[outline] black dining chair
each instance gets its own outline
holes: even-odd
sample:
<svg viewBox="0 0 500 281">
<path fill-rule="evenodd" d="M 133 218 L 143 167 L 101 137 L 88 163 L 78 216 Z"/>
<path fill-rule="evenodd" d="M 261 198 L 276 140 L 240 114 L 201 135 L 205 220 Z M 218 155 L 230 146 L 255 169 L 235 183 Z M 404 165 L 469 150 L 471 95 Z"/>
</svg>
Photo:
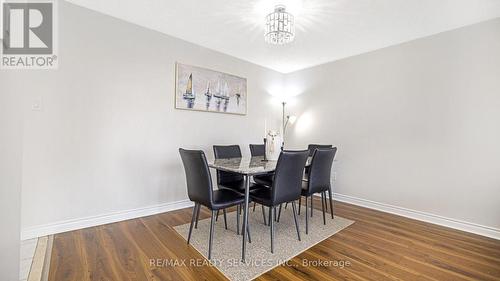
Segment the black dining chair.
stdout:
<svg viewBox="0 0 500 281">
<path fill-rule="evenodd" d="M 251 154 L 252 157 L 263 156 L 265 155 L 265 145 L 263 144 L 249 144 L 249 146 Z"/>
<path fill-rule="evenodd" d="M 303 176 L 304 168 L 308 155 L 308 150 L 302 151 L 282 151 L 278 159 L 273 182 L 271 188 L 256 188 L 249 193 L 252 200 L 269 208 L 269 223 L 271 231 L 271 252 L 274 253 L 274 219 L 276 212 L 276 206 L 291 201 L 296 229 L 299 241 L 301 240 L 297 218 L 295 200 L 299 199 L 301 195 L 302 178 Z M 253 185 L 263 187 L 256 183 Z"/>
<path fill-rule="evenodd" d="M 261 175 L 257 175 L 253 177 L 254 182 L 264 186 L 270 187 L 272 184 L 274 172 L 272 172 L 267 174 Z M 253 157 L 264 156 L 265 154 L 265 145 L 263 144 L 249 144 L 251 155 Z"/>
<path fill-rule="evenodd" d="M 186 150 L 181 148 L 179 149 L 185 172 L 189 199 L 195 203 L 188 235 L 187 243 L 190 243 L 193 227 L 199 216 L 200 209 L 202 205 L 211 210 L 211 220 L 209 236 L 209 241 L 208 258 L 210 261 L 211 257 L 214 230 L 214 226 L 216 211 L 234 206 L 239 207 L 245 200 L 244 195 L 229 189 L 225 189 L 213 190 L 212 184 L 212 180 L 210 172 L 204 152 L 200 150 Z M 239 229 L 239 212 L 237 212 L 237 229 Z M 250 233 L 247 227 L 249 239 L 250 241 Z M 227 230 L 227 222 L 226 227 Z"/>
<path fill-rule="evenodd" d="M 274 173 L 275 172 L 271 172 L 266 174 L 253 176 L 253 181 L 263 186 L 270 187 L 271 187 L 273 179 Z M 261 157 L 265 155 L 265 145 L 263 144 L 249 144 L 250 151 L 252 157 Z M 267 224 L 265 218 L 265 212 L 262 206 L 263 215 L 264 219 L 264 224 Z M 256 204 L 254 201 L 253 210 L 254 212 L 255 210 Z"/>
<path fill-rule="evenodd" d="M 332 220 L 334 218 L 333 211 L 333 204 L 331 186 L 331 173 L 333 162 L 337 150 L 336 146 L 332 148 L 316 148 L 312 156 L 310 167 L 309 165 L 310 170 L 307 176 L 307 179 L 302 181 L 302 186 L 301 195 L 305 196 L 306 222 L 306 234 L 308 234 L 308 199 L 311 198 L 311 215 L 312 213 L 313 206 L 312 202 L 314 193 L 320 193 L 321 195 L 323 218 L 324 225 L 326 223 L 325 210 L 327 205 L 326 198 L 326 192 L 328 192 Z"/>
<path fill-rule="evenodd" d="M 319 148 L 332 148 L 333 146 L 334 145 L 330 145 L 326 144 L 327 145 L 321 144 L 310 144 L 308 145 L 309 157 L 312 157 L 314 153 L 315 150 Z M 305 168 L 305 172 L 304 175 L 305 179 L 307 179 L 310 168 L 310 166 L 309 166 Z M 301 200 L 299 200 L 299 210 L 298 212 L 300 216 L 301 206 Z M 311 217 L 312 215 L 313 214 L 311 210 Z"/>
<path fill-rule="evenodd" d="M 244 179 L 243 175 L 236 173 L 229 172 L 225 171 L 217 170 L 217 183 L 219 188 L 223 188 L 235 190 L 239 192 L 244 192 L 245 187 L 244 184 Z M 241 150 L 239 145 L 214 145 L 213 147 L 215 159 L 238 158 L 242 158 Z"/>
<path fill-rule="evenodd" d="M 217 170 L 217 184 L 219 189 L 230 189 L 238 192 L 244 195 L 245 191 L 244 179 L 243 175 L 235 173 L 225 171 Z M 214 145 L 213 147 L 215 159 L 241 158 L 242 154 L 239 145 Z M 216 220 L 218 219 L 219 211 L 216 215 Z M 223 210 L 225 216 L 225 210 Z M 249 187 L 252 189 L 252 186 Z"/>
<path fill-rule="evenodd" d="M 334 145 L 330 145 L 314 144 L 310 144 L 308 145 L 309 157 L 313 156 L 315 150 L 319 148 L 332 148 L 333 146 Z"/>
</svg>

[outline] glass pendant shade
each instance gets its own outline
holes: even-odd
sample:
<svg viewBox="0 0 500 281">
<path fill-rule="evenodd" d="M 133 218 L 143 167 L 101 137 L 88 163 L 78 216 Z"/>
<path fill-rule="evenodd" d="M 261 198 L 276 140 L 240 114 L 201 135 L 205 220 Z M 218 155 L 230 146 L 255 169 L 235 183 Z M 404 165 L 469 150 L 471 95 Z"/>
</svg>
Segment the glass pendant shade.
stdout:
<svg viewBox="0 0 500 281">
<path fill-rule="evenodd" d="M 282 5 L 278 5 L 275 7 L 275 11 L 266 16 L 265 41 L 271 44 L 280 45 L 289 43 L 293 41 L 295 36 L 294 17 L 289 13 L 285 11 L 285 6 Z"/>
</svg>

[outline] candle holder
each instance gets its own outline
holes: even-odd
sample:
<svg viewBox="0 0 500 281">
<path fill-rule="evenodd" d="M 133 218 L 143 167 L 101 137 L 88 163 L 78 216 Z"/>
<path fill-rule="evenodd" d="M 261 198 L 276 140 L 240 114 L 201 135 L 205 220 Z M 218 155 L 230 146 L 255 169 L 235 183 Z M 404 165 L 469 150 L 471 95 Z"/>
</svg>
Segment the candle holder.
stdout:
<svg viewBox="0 0 500 281">
<path fill-rule="evenodd" d="M 264 159 L 263 159 L 260 161 L 267 162 L 268 160 L 266 155 L 267 153 L 267 149 L 266 145 L 267 141 L 267 138 L 265 138 L 263 139 L 264 143 Z"/>
</svg>

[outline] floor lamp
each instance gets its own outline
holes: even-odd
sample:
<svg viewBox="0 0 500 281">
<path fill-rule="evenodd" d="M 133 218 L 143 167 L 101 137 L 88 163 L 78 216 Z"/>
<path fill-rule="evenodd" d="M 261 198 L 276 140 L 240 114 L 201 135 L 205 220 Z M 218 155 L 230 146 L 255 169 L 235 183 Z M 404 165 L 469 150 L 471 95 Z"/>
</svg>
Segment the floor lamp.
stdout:
<svg viewBox="0 0 500 281">
<path fill-rule="evenodd" d="M 283 139 L 281 148 L 282 150 L 284 149 L 285 141 L 285 135 L 287 126 L 289 123 L 292 124 L 295 122 L 296 118 L 295 116 L 291 115 L 286 115 L 285 112 L 286 102 L 283 101 L 282 104 L 282 135 Z"/>
</svg>

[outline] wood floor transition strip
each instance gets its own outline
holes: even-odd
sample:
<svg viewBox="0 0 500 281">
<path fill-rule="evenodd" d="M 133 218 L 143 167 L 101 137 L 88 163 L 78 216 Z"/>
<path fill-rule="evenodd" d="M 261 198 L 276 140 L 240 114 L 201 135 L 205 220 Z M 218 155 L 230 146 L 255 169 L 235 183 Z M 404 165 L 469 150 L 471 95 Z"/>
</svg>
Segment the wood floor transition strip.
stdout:
<svg viewBox="0 0 500 281">
<path fill-rule="evenodd" d="M 30 270 L 27 281 L 41 281 L 42 277 L 43 268 L 44 266 L 47 248 L 48 240 L 48 236 L 43 236 L 38 239 L 38 241 Z"/>
</svg>

